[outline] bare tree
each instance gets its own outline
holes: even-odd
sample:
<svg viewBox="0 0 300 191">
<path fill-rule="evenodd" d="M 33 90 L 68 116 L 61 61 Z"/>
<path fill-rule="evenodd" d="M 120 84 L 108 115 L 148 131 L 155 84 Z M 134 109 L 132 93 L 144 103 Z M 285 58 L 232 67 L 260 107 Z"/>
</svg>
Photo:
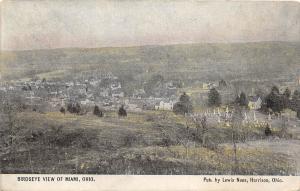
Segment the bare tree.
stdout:
<svg viewBox="0 0 300 191">
<path fill-rule="evenodd" d="M 235 105 L 235 106 L 231 121 L 233 123 L 231 124 L 232 130 L 232 135 L 233 153 L 233 160 L 234 164 L 233 165 L 233 169 L 232 169 L 234 174 L 238 174 L 239 170 L 239 167 L 237 155 L 237 151 L 238 133 L 238 129 L 241 127 L 243 118 L 242 111 L 241 107 L 237 105 Z"/>
<path fill-rule="evenodd" d="M 6 132 L 8 140 L 7 145 L 12 148 L 13 146 L 19 124 L 18 120 L 17 115 L 18 112 L 22 111 L 23 107 L 22 101 L 19 97 L 12 95 L 7 95 L 3 97 L 2 96 L 1 105 L 1 114 L 4 120 L 3 119 L 4 125 L 3 130 Z"/>
<path fill-rule="evenodd" d="M 0 114 L 1 120 L 0 118 L 1 134 L 2 134 L 4 139 L 3 142 L 3 150 L 4 152 L 0 154 L 8 154 L 12 156 L 10 157 L 16 158 L 16 153 L 17 149 L 24 146 L 28 148 L 28 158 L 31 171 L 33 174 L 33 168 L 31 159 L 31 155 L 29 147 L 25 140 L 21 140 L 25 137 L 20 132 L 22 126 L 23 128 L 23 121 L 18 117 L 18 113 L 22 111 L 24 109 L 24 105 L 22 100 L 18 95 L 12 94 L 6 94 L 5 96 L 1 96 L 0 105 Z"/>
<path fill-rule="evenodd" d="M 191 121 L 193 122 L 196 128 L 196 138 L 200 138 L 201 136 L 202 146 L 206 146 L 206 137 L 208 130 L 207 119 L 205 115 L 201 116 L 193 116 Z"/>
</svg>

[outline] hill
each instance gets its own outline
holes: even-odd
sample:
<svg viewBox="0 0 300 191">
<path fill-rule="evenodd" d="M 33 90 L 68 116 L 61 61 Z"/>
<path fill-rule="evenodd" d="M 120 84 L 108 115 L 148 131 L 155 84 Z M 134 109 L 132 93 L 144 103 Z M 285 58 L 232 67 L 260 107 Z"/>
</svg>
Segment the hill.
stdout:
<svg viewBox="0 0 300 191">
<path fill-rule="evenodd" d="M 0 68 L 3 79 L 9 79 L 30 78 L 36 75 L 50 77 L 65 77 L 71 74 L 94 70 L 109 71 L 122 76 L 133 76 L 137 79 L 144 78 L 154 73 L 162 74 L 166 79 L 197 80 L 211 80 L 223 78 L 228 79 L 233 79 L 241 77 L 260 78 L 273 78 L 279 75 L 294 75 L 300 71 L 300 42 L 258 42 L 254 43 L 244 43 L 222 44 L 218 43 L 200 44 L 191 44 L 160 46 L 127 47 L 113 48 L 92 48 L 88 49 L 80 48 L 37 50 L 15 51 L 2 51 L 1 56 L 2 63 Z"/>
</svg>

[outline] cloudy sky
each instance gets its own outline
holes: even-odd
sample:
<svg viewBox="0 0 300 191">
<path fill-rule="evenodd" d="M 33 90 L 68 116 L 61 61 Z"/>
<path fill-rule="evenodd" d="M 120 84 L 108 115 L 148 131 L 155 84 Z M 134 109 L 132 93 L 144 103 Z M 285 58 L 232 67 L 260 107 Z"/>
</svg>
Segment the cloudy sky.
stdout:
<svg viewBox="0 0 300 191">
<path fill-rule="evenodd" d="M 1 32 L 1 50 L 47 49 L 52 48 L 75 47 L 100 47 L 129 46 L 159 44 L 196 43 L 207 42 L 237 42 L 260 41 L 300 41 L 300 3 L 292 2 L 210 2 L 191 0 L 180 1 L 176 0 L 151 0 L 137 1 L 121 0 L 104 1 L 88 0 L 83 1 L 75 0 L 8 0 L 1 2 L 1 15 L 2 19 Z"/>
</svg>

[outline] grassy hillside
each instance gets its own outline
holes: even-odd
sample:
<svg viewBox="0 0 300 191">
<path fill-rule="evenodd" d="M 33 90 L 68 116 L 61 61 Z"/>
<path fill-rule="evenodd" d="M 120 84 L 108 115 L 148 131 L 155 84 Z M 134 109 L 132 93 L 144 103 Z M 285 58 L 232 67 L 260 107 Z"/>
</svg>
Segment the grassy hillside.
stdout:
<svg viewBox="0 0 300 191">
<path fill-rule="evenodd" d="M 98 69 L 102 71 L 111 71 L 117 75 L 132 76 L 137 79 L 144 78 L 153 73 L 159 73 L 163 74 L 165 78 L 188 80 L 217 79 L 223 78 L 230 79 L 242 76 L 246 76 L 252 78 L 256 77 L 271 78 L 278 75 L 293 74 L 300 70 L 300 42 L 261 42 L 260 43 L 206 44 L 173 45 L 165 46 L 154 46 L 111 48 L 105 48 L 83 49 L 79 48 L 67 49 L 37 50 L 9 52 L 2 52 L 1 57 L 1 68 L 2 77 L 6 77 L 6 79 L 13 79 L 30 77 L 37 75 L 48 77 L 64 77 L 73 73 L 78 73 Z"/>
<path fill-rule="evenodd" d="M 186 129 L 184 117 L 175 115 L 171 112 L 150 112 L 130 113 L 127 118 L 118 118 L 115 112 L 106 112 L 105 117 L 101 118 L 91 115 L 84 116 L 56 113 L 56 112 L 44 114 L 26 112 L 18 114 L 18 121 L 22 122 L 22 126 L 16 132 L 14 142 L 17 147 L 9 152 L 2 147 L 0 155 L 2 167 L 2 173 L 56 173 L 123 174 L 232 174 L 235 167 L 233 149 L 231 138 L 232 134 L 231 129 L 223 126 L 209 126 L 207 134 L 207 147 L 201 146 L 202 141 L 191 137 L 195 132 L 195 128 Z M 296 168 L 293 160 L 287 154 L 277 153 L 267 147 L 260 148 L 239 146 L 237 151 L 238 169 L 238 174 L 256 175 L 261 174 L 286 175 L 296 173 Z M 248 137 L 263 137 L 263 129 L 252 128 L 247 130 Z M 218 144 L 217 148 L 213 144 Z"/>
</svg>

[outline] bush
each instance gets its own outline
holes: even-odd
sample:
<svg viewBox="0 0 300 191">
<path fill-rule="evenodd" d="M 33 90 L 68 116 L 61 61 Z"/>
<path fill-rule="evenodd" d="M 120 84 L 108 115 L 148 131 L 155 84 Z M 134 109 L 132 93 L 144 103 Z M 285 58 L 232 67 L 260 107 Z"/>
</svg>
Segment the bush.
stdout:
<svg viewBox="0 0 300 191">
<path fill-rule="evenodd" d="M 77 103 L 71 102 L 73 103 L 69 103 L 67 107 L 67 109 L 70 113 L 74 113 L 79 114 L 81 110 L 81 108 L 79 103 Z"/>
<path fill-rule="evenodd" d="M 208 105 L 211 106 L 220 106 L 221 102 L 221 98 L 219 92 L 214 88 L 213 88 L 209 91 L 208 98 Z"/>
<path fill-rule="evenodd" d="M 60 110 L 61 113 L 65 114 L 66 111 L 64 107 L 61 107 Z"/>
<path fill-rule="evenodd" d="M 265 99 L 266 107 L 272 109 L 273 113 L 274 112 L 280 113 L 284 108 L 284 97 L 281 95 L 280 94 L 278 88 L 275 86 L 274 86 L 271 91 L 266 97 Z"/>
<path fill-rule="evenodd" d="M 101 111 L 97 105 L 94 107 L 94 109 L 93 114 L 99 117 L 103 117 L 103 111 Z"/>
<path fill-rule="evenodd" d="M 118 115 L 121 117 L 126 117 L 127 115 L 127 113 L 124 107 L 124 105 L 123 105 L 119 108 Z"/>
<path fill-rule="evenodd" d="M 190 97 L 184 92 L 180 97 L 179 102 L 175 103 L 173 108 L 173 112 L 177 114 L 183 114 L 192 112 L 193 109 L 192 104 L 190 100 Z"/>
<path fill-rule="evenodd" d="M 177 114 L 181 114 L 184 115 L 184 114 L 189 112 L 188 106 L 185 104 L 181 102 L 178 102 L 174 104 L 173 108 L 173 112 Z"/>
<path fill-rule="evenodd" d="M 248 101 L 245 93 L 244 92 L 240 92 L 242 93 L 237 97 L 236 102 L 238 104 L 241 106 L 247 106 L 248 105 Z"/>
<path fill-rule="evenodd" d="M 271 128 L 270 130 L 269 125 L 267 125 L 265 129 L 265 134 L 266 136 L 270 136 L 272 133 Z"/>
</svg>

